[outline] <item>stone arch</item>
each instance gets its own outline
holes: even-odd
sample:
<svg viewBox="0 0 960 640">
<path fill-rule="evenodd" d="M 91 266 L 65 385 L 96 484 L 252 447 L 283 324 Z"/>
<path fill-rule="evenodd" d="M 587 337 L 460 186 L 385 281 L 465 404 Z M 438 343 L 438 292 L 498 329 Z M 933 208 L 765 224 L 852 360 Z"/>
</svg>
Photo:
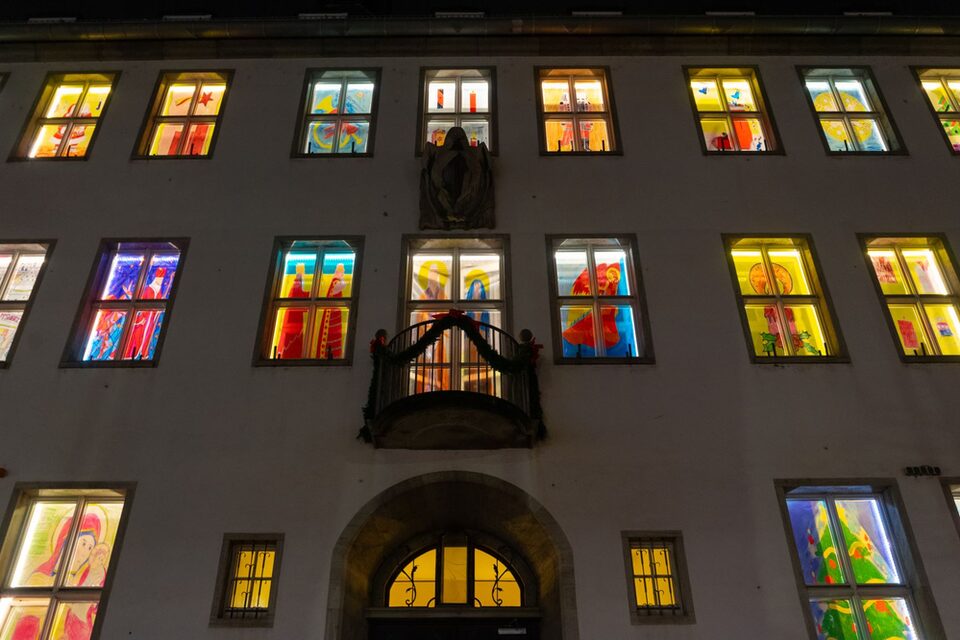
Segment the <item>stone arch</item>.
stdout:
<svg viewBox="0 0 960 640">
<path fill-rule="evenodd" d="M 501 479 L 475 472 L 445 471 L 413 477 L 386 489 L 364 505 L 345 528 L 333 549 L 324 640 L 367 640 L 368 630 L 365 611 L 374 599 L 373 590 L 383 563 L 394 556 L 411 540 L 428 533 L 453 528 L 484 532 L 503 541 L 519 552 L 536 576 L 538 588 L 537 601 L 541 611 L 541 637 L 545 640 L 579 640 L 572 550 L 559 524 L 540 503 L 520 488 Z"/>
</svg>

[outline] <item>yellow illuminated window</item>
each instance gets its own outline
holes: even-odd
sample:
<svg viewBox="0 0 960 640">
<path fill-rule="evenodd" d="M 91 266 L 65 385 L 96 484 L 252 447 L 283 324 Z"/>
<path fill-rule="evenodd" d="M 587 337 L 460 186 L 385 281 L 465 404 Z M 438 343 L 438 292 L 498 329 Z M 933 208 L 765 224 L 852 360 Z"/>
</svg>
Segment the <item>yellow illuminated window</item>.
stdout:
<svg viewBox="0 0 960 640">
<path fill-rule="evenodd" d="M 549 153 L 609 153 L 617 150 L 616 134 L 614 130 L 613 109 L 606 72 L 602 69 L 539 69 L 538 99 L 543 126 L 542 149 Z"/>
<path fill-rule="evenodd" d="M 821 130 L 822 137 L 830 153 L 890 153 L 900 150 L 900 144 L 882 104 L 879 93 L 868 70 L 858 69 L 823 68 L 802 70 L 805 86 L 811 106 L 816 113 Z"/>
<path fill-rule="evenodd" d="M 960 69 L 928 69 L 919 73 L 921 86 L 935 115 L 948 144 L 954 153 L 960 153 Z"/>
<path fill-rule="evenodd" d="M 839 343 L 814 264 L 809 244 L 804 238 L 733 238 L 728 241 L 729 255 L 736 282 L 736 292 L 741 305 L 753 355 L 763 358 L 814 358 L 840 355 Z"/>
<path fill-rule="evenodd" d="M 87 156 L 101 116 L 105 110 L 111 96 L 115 73 L 102 74 L 69 74 L 53 76 L 47 80 L 25 138 L 21 143 L 19 156 L 29 158 L 78 158 Z"/>
<path fill-rule="evenodd" d="M 683 567 L 682 542 L 679 532 L 662 532 L 654 534 L 623 532 L 624 542 L 627 558 L 627 571 L 630 588 L 631 617 L 635 623 L 647 623 L 661 621 L 692 621 L 692 605 L 686 585 L 686 575 Z"/>
<path fill-rule="evenodd" d="M 233 535 L 229 534 L 225 537 L 221 557 L 221 565 L 211 622 L 216 625 L 249 624 L 256 626 L 270 626 L 272 620 L 276 596 L 276 582 L 279 572 L 282 538 L 280 534 Z"/>
<path fill-rule="evenodd" d="M 222 113 L 231 74 L 227 72 L 188 72 L 165 74 L 161 77 L 139 148 L 139 155 L 159 157 L 195 157 L 208 156 L 212 151 L 216 130 Z"/>
<path fill-rule="evenodd" d="M 451 127 L 462 127 L 469 145 L 477 148 L 481 143 L 493 151 L 493 120 L 496 106 L 493 97 L 492 69 L 432 69 L 424 72 L 424 95 L 421 116 L 421 147 L 428 142 L 441 147 Z"/>
<path fill-rule="evenodd" d="M 689 69 L 688 74 L 691 93 L 700 125 L 704 147 L 708 153 L 739 152 L 759 153 L 776 150 L 777 145 L 772 133 L 772 126 L 766 111 L 756 72 L 750 69 Z"/>
<path fill-rule="evenodd" d="M 900 347 L 905 357 L 942 356 L 960 356 L 960 319 L 957 275 L 949 254 L 942 240 L 936 238 L 914 237 L 875 237 L 866 239 L 866 253 Z"/>
</svg>

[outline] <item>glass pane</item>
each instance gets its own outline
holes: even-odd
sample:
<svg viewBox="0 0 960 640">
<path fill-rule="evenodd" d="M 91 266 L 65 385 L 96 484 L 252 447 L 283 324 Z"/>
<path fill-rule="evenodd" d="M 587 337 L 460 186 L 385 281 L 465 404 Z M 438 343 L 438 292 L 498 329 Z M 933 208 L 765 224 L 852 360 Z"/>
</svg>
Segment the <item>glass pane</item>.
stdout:
<svg viewBox="0 0 960 640">
<path fill-rule="evenodd" d="M 65 582 L 66 587 L 93 587 L 98 588 L 104 585 L 112 553 L 123 508 L 123 502 L 89 502 L 85 506 L 76 539 Z"/>
<path fill-rule="evenodd" d="M 452 255 L 415 254 L 412 259 L 412 277 L 410 299 L 415 300 L 452 300 Z"/>
<path fill-rule="evenodd" d="M 461 125 L 468 139 L 470 146 L 477 147 L 480 143 L 484 143 L 489 147 L 491 143 L 489 135 L 489 125 L 487 121 L 464 121 Z"/>
<path fill-rule="evenodd" d="M 723 107 L 721 101 L 716 81 L 712 80 L 691 80 L 690 84 L 698 111 L 723 111 Z"/>
<path fill-rule="evenodd" d="M 190 125 L 186 143 L 182 151 L 182 155 L 195 156 L 208 154 L 214 131 L 215 125 L 212 123 L 196 123 Z"/>
<path fill-rule="evenodd" d="M 339 112 L 340 104 L 340 95 L 342 86 L 342 82 L 331 82 L 319 81 L 314 84 L 310 104 L 309 113 L 314 115 L 323 114 L 334 114 Z"/>
<path fill-rule="evenodd" d="M 274 327 L 273 339 L 268 357 L 272 359 L 299 359 L 303 357 L 305 324 L 309 308 L 305 307 L 279 307 L 276 312 Z"/>
<path fill-rule="evenodd" d="M 637 338 L 632 307 L 627 305 L 601 306 L 601 318 L 605 349 L 607 357 L 625 357 L 629 358 L 638 356 Z"/>
<path fill-rule="evenodd" d="M 87 151 L 95 129 L 95 125 L 80 125 L 78 124 L 71 127 L 67 142 L 63 149 L 62 154 L 65 157 L 81 157 L 85 156 Z"/>
<path fill-rule="evenodd" d="M 955 120 L 941 119 L 941 124 L 954 152 L 960 152 L 960 120 Z"/>
<path fill-rule="evenodd" d="M 236 559 L 236 567 L 235 578 L 240 578 L 233 581 L 232 592 L 229 596 L 228 607 L 236 609 L 269 609 L 269 604 L 275 555 L 275 551 L 263 551 L 241 550 Z"/>
<path fill-rule="evenodd" d="M 149 264 L 146 277 L 139 295 L 140 300 L 165 300 L 169 298 L 170 293 L 179 262 L 179 254 L 154 254 Z"/>
<path fill-rule="evenodd" d="M 861 82 L 857 80 L 836 80 L 834 84 L 842 102 L 845 111 L 854 112 L 871 111 L 870 103 L 866 96 Z"/>
<path fill-rule="evenodd" d="M 794 355 L 807 356 L 813 356 L 830 355 L 825 345 L 826 336 L 823 332 L 817 308 L 813 305 L 785 305 L 784 311 L 792 341 L 792 347 Z"/>
<path fill-rule="evenodd" d="M 29 299 L 45 259 L 43 255 L 21 255 L 18 259 L 14 270 L 3 296 L 3 301 L 24 301 Z"/>
<path fill-rule="evenodd" d="M 436 585 L 436 567 L 437 553 L 436 549 L 430 549 L 417 557 L 403 567 L 390 585 L 388 599 L 388 607 L 435 607 Z"/>
<path fill-rule="evenodd" d="M 596 267 L 596 278 L 598 295 L 605 296 L 624 296 L 632 294 L 629 280 L 629 272 L 626 265 L 626 253 L 622 250 L 594 250 L 594 260 Z"/>
<path fill-rule="evenodd" d="M 17 553 L 17 559 L 10 577 L 9 587 L 52 587 L 59 572 L 59 565 L 68 542 L 67 540 L 76 510 L 76 503 L 72 501 L 48 501 L 40 500 L 32 504 L 21 538 L 21 545 Z"/>
<path fill-rule="evenodd" d="M 74 117 L 76 108 L 83 91 L 83 84 L 74 85 L 62 84 L 55 89 L 48 108 L 44 116 L 46 118 L 59 118 Z"/>
<path fill-rule="evenodd" d="M 634 578 L 634 585 L 635 597 L 637 607 L 672 607 L 677 605 L 676 591 L 672 573 L 669 549 L 664 547 L 631 548 L 631 560 Z"/>
<path fill-rule="evenodd" d="M 428 87 L 427 105 L 429 113 L 452 113 L 456 111 L 456 82 L 444 80 L 429 82 Z"/>
<path fill-rule="evenodd" d="M 425 351 L 410 367 L 408 381 L 409 393 L 423 393 L 451 389 L 451 351 L 451 336 L 452 330 L 447 330 L 430 346 Z M 410 313 L 410 326 L 419 325 L 415 331 L 413 338 L 419 339 L 431 328 L 432 324 L 419 324 L 423 323 L 432 323 L 434 313 L 418 311 Z"/>
<path fill-rule="evenodd" d="M 317 260 L 316 254 L 312 252 L 308 253 L 291 251 L 286 253 L 284 257 L 283 269 L 284 269 L 280 285 L 279 298 L 307 298 L 311 296 Z"/>
<path fill-rule="evenodd" d="M 748 151 L 759 152 L 767 150 L 763 126 L 760 120 L 756 118 L 733 118 L 733 125 L 738 149 L 742 151 Z"/>
<path fill-rule="evenodd" d="M 81 106 L 79 113 L 79 117 L 95 118 L 99 117 L 102 112 L 105 102 L 112 88 L 108 85 L 97 85 L 89 88 Z"/>
<path fill-rule="evenodd" d="M 163 310 L 138 310 L 135 314 L 124 350 L 122 358 L 128 360 L 152 360 L 154 355 L 161 331 L 164 314 Z"/>
<path fill-rule="evenodd" d="M 811 295 L 813 291 L 806 275 L 801 252 L 797 249 L 769 249 L 768 255 L 773 269 L 778 291 L 782 295 Z"/>
<path fill-rule="evenodd" d="M 160 123 L 156 127 L 150 149 L 149 155 L 160 156 L 164 156 L 177 155 L 184 128 L 184 124 L 164 123 Z"/>
<path fill-rule="evenodd" d="M 755 355 L 765 356 L 790 355 L 784 351 L 779 315 L 776 307 L 771 305 L 754 305 L 748 304 L 744 307 Z"/>
<path fill-rule="evenodd" d="M 28 154 L 29 158 L 39 158 L 52 157 L 56 156 L 64 135 L 65 127 L 61 125 L 42 125 L 38 129 L 32 145 Z"/>
<path fill-rule="evenodd" d="M 598 151 L 603 152 L 611 150 L 610 139 L 607 124 L 604 120 L 580 120 L 579 123 L 581 147 L 581 151 Z"/>
<path fill-rule="evenodd" d="M 947 295 L 949 290 L 943 277 L 934 251 L 927 248 L 922 249 L 903 249 L 902 254 L 909 270 L 917 293 L 922 294 Z"/>
<path fill-rule="evenodd" d="M 475 606 L 482 607 L 518 607 L 522 605 L 522 601 L 520 587 L 512 571 L 499 558 L 478 549 L 474 549 L 474 570 L 475 574 L 474 587 Z"/>
<path fill-rule="evenodd" d="M 958 315 L 956 306 L 951 304 L 938 304 L 934 305 L 926 304 L 924 308 L 940 348 L 941 354 L 946 355 L 960 355 L 960 319 Z"/>
<path fill-rule="evenodd" d="M 0 311 L 0 361 L 6 361 L 14 338 L 23 314 L 23 311 Z"/>
<path fill-rule="evenodd" d="M 733 150 L 733 144 L 730 135 L 729 125 L 727 119 L 705 118 L 701 118 L 701 127 L 705 145 L 708 151 L 726 151 Z"/>
<path fill-rule="evenodd" d="M 886 599 L 866 599 L 862 601 L 862 605 L 872 640 L 921 640 L 911 616 L 907 602 L 904 598 L 888 598 Z"/>
<path fill-rule="evenodd" d="M 933 108 L 938 112 L 946 112 L 954 110 L 947 93 L 946 89 L 940 81 L 923 81 L 922 86 Z"/>
<path fill-rule="evenodd" d="M 442 600 L 444 604 L 467 604 L 467 575 L 468 551 L 466 546 L 444 546 L 442 560 Z"/>
<path fill-rule="evenodd" d="M 759 111 L 754 99 L 749 81 L 745 79 L 724 79 L 722 83 L 727 104 L 730 111 Z"/>
<path fill-rule="evenodd" d="M 161 116 L 184 116 L 189 115 L 189 111 L 194 94 L 198 87 L 192 83 L 186 84 L 173 84 L 168 87 L 160 113 Z"/>
<path fill-rule="evenodd" d="M 460 258 L 460 291 L 461 299 L 470 301 L 493 300 L 501 300 L 500 279 L 500 254 L 462 254 Z"/>
<path fill-rule="evenodd" d="M 598 354 L 596 349 L 593 310 L 593 306 L 560 306 L 560 317 L 562 337 L 562 347 L 563 357 L 571 358 L 580 357 L 596 357 Z"/>
<path fill-rule="evenodd" d="M 345 307 L 317 307 L 315 311 L 314 330 L 314 336 L 311 342 L 311 349 L 306 357 L 321 359 L 341 359 L 345 358 L 346 339 L 348 324 L 349 309 Z"/>
<path fill-rule="evenodd" d="M 838 519 L 846 546 L 851 568 L 858 584 L 901 583 L 888 531 L 881 514 L 878 500 L 873 498 L 864 499 L 844 499 L 835 501 Z"/>
<path fill-rule="evenodd" d="M 98 601 L 90 602 L 60 602 L 55 612 L 49 637 L 58 639 L 71 640 L 90 640 L 98 608 Z"/>
<path fill-rule="evenodd" d="M 858 640 L 862 637 L 857 628 L 857 624 L 850 600 L 811 600 L 810 605 L 814 623 L 817 633 L 817 640 Z"/>
<path fill-rule="evenodd" d="M 370 114 L 372 110 L 372 101 L 374 89 L 374 83 L 367 81 L 361 81 L 357 82 L 347 82 L 344 110 L 345 114 Z"/>
<path fill-rule="evenodd" d="M 461 81 L 461 112 L 466 113 L 486 113 L 489 109 L 489 83 L 485 80 L 472 81 Z"/>
<path fill-rule="evenodd" d="M 883 152 L 887 151 L 887 146 L 883 138 L 878 122 L 873 119 L 851 119 L 850 123 L 856 136 L 857 141 L 861 151 L 876 152 Z"/>
<path fill-rule="evenodd" d="M 479 309 L 465 312 L 466 316 L 478 322 L 495 326 L 496 327 L 502 327 L 501 316 L 500 310 L 490 309 Z M 462 360 L 469 362 L 478 362 L 479 358 L 476 349 L 468 339 L 464 335 L 464 349 L 462 355 Z M 480 327 L 480 332 L 486 341 L 499 350 L 499 345 L 497 342 L 497 334 L 486 327 Z"/>
<path fill-rule="evenodd" d="M 333 252 L 324 254 L 322 266 L 320 287 L 317 293 L 317 297 L 324 298 L 347 298 L 351 297 L 355 260 L 355 253 L 351 251 L 343 251 L 341 252 Z"/>
<path fill-rule="evenodd" d="M 576 80 L 574 86 L 577 99 L 577 112 L 593 112 L 606 110 L 604 99 L 602 82 L 599 80 Z"/>
<path fill-rule="evenodd" d="M 542 80 L 541 84 L 543 107 L 545 112 L 571 112 L 571 104 L 569 92 L 569 82 L 566 80 Z"/>
<path fill-rule="evenodd" d="M 8 254 L 4 255 L 0 254 L 0 285 L 2 285 L 7 272 L 13 260 L 13 256 Z"/>
<path fill-rule="evenodd" d="M 305 142 L 304 153 L 311 154 L 333 153 L 336 138 L 337 130 L 337 121 L 308 122 Z"/>
<path fill-rule="evenodd" d="M 844 584 L 845 580 L 831 523 L 828 514 L 826 500 L 794 500 L 787 500 L 787 507 L 797 553 L 800 561 L 801 572 L 806 585 L 817 585 Z"/>
<path fill-rule="evenodd" d="M 953 96 L 956 101 L 960 104 L 960 80 L 948 80 L 947 85 Z"/>
<path fill-rule="evenodd" d="M 910 355 L 931 355 L 935 352 L 927 342 L 926 331 L 917 309 L 914 305 L 901 305 L 889 304 L 888 308 L 905 354 Z"/>
<path fill-rule="evenodd" d="M 769 286 L 768 280 L 764 266 L 761 251 L 757 249 L 752 250 L 734 249 L 731 252 L 741 294 L 746 295 L 768 295 L 772 293 Z"/>
<path fill-rule="evenodd" d="M 553 119 L 545 121 L 545 141 L 547 152 L 570 152 L 575 151 L 573 130 L 574 132 L 573 120 L 558 120 Z"/>
<path fill-rule="evenodd" d="M 129 300 L 133 298 L 134 293 L 145 257 L 144 253 L 115 253 L 112 259 L 106 283 L 100 295 L 100 300 Z"/>
<path fill-rule="evenodd" d="M 869 249 L 867 253 L 873 266 L 875 274 L 882 291 L 885 295 L 908 294 L 909 292 L 898 260 L 894 250 Z"/>
<path fill-rule="evenodd" d="M 201 86 L 194 110 L 194 115 L 211 116 L 216 116 L 219 112 L 226 89 L 226 85 L 222 83 L 217 83 L 209 84 L 205 83 Z"/>
<path fill-rule="evenodd" d="M 457 124 L 453 121 L 442 120 L 432 120 L 427 122 L 426 131 L 426 141 L 441 147 L 444 143 L 447 132 Z"/>
<path fill-rule="evenodd" d="M 370 129 L 370 123 L 367 121 L 345 121 L 341 123 L 339 138 L 338 153 L 366 153 L 368 144 Z"/>
<path fill-rule="evenodd" d="M 587 265 L 587 251 L 556 251 L 555 255 L 558 283 L 558 296 L 590 295 L 592 290 Z"/>
<path fill-rule="evenodd" d="M 49 605 L 49 600 L 42 598 L 19 598 L 7 597 L 0 599 L 0 640 L 38 640 Z"/>
<path fill-rule="evenodd" d="M 840 120 L 833 120 L 821 119 L 820 123 L 823 131 L 830 151 L 835 152 L 847 152 L 855 150 L 844 122 Z"/>
<path fill-rule="evenodd" d="M 105 310 L 99 310 L 94 318 L 82 359 L 86 361 L 90 360 L 99 361 L 113 359 L 116 354 L 122 334 L 127 315 L 127 311 Z"/>
<path fill-rule="evenodd" d="M 835 98 L 827 81 L 821 81 L 807 80 L 806 87 L 811 97 L 814 107 L 817 112 L 838 112 L 839 108 Z"/>
<path fill-rule="evenodd" d="M 470 364 L 472 366 L 461 367 L 461 390 L 492 395 L 500 395 L 502 388 L 501 377 L 499 373 L 494 372 L 480 356 L 477 347 L 467 338 L 466 334 L 461 332 L 461 362 Z M 492 309 L 468 311 L 466 315 L 475 321 L 497 327 L 501 326 L 501 315 L 499 311 Z M 484 339 L 497 351 L 501 351 L 500 334 L 485 326 L 480 326 L 479 330 Z"/>
</svg>

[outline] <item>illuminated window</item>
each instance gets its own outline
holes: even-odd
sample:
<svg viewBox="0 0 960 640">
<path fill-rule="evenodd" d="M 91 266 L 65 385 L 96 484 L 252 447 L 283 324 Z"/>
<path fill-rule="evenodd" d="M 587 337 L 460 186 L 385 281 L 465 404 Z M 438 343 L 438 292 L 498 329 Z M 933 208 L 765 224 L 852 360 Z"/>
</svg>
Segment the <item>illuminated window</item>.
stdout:
<svg viewBox="0 0 960 640">
<path fill-rule="evenodd" d="M 145 242 L 108 241 L 103 243 L 93 272 L 87 300 L 80 312 L 77 332 L 68 348 L 65 363 L 106 364 L 114 363 L 151 365 L 156 362 L 169 318 L 170 307 L 179 279 L 177 275 L 187 240 Z"/>
<path fill-rule="evenodd" d="M 26 129 L 26 133 L 14 154 L 16 157 L 34 159 L 71 158 L 82 158 L 88 155 L 101 118 L 107 108 L 117 74 L 112 73 L 92 74 L 61 74 L 48 76 L 31 118 Z"/>
<path fill-rule="evenodd" d="M 921 86 L 928 99 L 931 108 L 939 124 L 948 145 L 954 153 L 960 153 L 960 69 L 925 69 L 918 71 Z"/>
<path fill-rule="evenodd" d="M 555 357 L 560 363 L 589 359 L 595 362 L 652 362 L 652 350 L 649 344 L 649 331 L 642 303 L 643 298 L 636 259 L 635 239 L 628 236 L 575 238 L 550 236 L 551 257 L 549 261 L 552 287 Z"/>
<path fill-rule="evenodd" d="M 371 155 L 373 150 L 374 115 L 378 98 L 379 70 L 325 70 L 308 72 L 306 82 L 300 129 L 295 155 L 302 156 Z"/>
<path fill-rule="evenodd" d="M 210 624 L 216 626 L 272 626 L 274 616 L 277 590 L 276 583 L 279 574 L 283 540 L 283 534 L 225 534 L 222 548 L 219 573 Z"/>
<path fill-rule="evenodd" d="M 261 325 L 260 363 L 291 364 L 344 364 L 350 361 L 354 321 L 353 309 L 359 283 L 359 254 L 362 244 L 361 239 L 304 238 L 300 239 L 280 238 L 276 240 L 270 291 Z"/>
<path fill-rule="evenodd" d="M 538 73 L 538 85 L 537 98 L 540 111 L 541 133 L 541 150 L 549 154 L 560 153 L 600 154 L 619 151 L 615 126 L 614 108 L 608 82 L 608 72 L 602 68 L 566 69 L 539 68 Z"/>
<path fill-rule="evenodd" d="M 387 607 L 414 608 L 471 607 L 478 608 L 523 607 L 523 588 L 510 564 L 496 552 L 476 546 L 466 535 L 445 535 L 440 545 L 425 549 L 403 562 L 388 583 L 386 597 Z"/>
<path fill-rule="evenodd" d="M 125 520 L 125 492 L 116 490 L 74 490 L 45 489 L 24 491 L 16 499 L 12 520 L 4 541 L 5 580 L 0 591 L 0 638 L 7 640 L 52 640 L 97 638 L 102 624 L 100 614 L 105 604 L 111 583 Z"/>
<path fill-rule="evenodd" d="M 816 113 L 824 143 L 830 153 L 897 153 L 902 149 L 892 123 L 887 114 L 882 99 L 869 71 L 865 68 L 806 68 L 801 71 L 810 103 Z"/>
<path fill-rule="evenodd" d="M 791 533 L 789 540 L 790 552 L 799 578 L 798 583 L 805 602 L 804 611 L 818 639 L 887 640 L 892 638 L 915 639 L 940 636 L 930 630 L 931 636 L 924 635 L 921 619 L 932 625 L 936 620 L 921 590 L 912 588 L 919 580 L 919 569 L 911 560 L 909 547 L 899 532 L 903 531 L 892 489 L 880 489 L 870 486 L 796 486 L 777 484 L 784 506 L 783 513 Z"/>
<path fill-rule="evenodd" d="M 204 157 L 211 156 L 231 77 L 232 72 L 182 72 L 164 74 L 160 77 L 137 153 L 141 157 Z"/>
<path fill-rule="evenodd" d="M 887 314 L 904 358 L 932 356 L 960 356 L 960 314 L 958 310 L 960 285 L 953 263 L 942 239 L 933 237 L 862 237 L 877 286 L 887 310 Z"/>
<path fill-rule="evenodd" d="M 805 238 L 735 237 L 725 236 L 736 292 L 749 345 L 756 362 L 803 361 L 842 356 L 839 337 L 826 302 L 825 288 L 818 275 L 810 241 Z"/>
<path fill-rule="evenodd" d="M 626 555 L 631 613 L 631 618 L 635 623 L 666 622 L 694 622 L 689 586 L 684 561 L 682 538 L 679 532 L 663 532 L 651 533 L 623 532 L 622 536 Z"/>
<path fill-rule="evenodd" d="M 753 69 L 706 69 L 694 68 L 688 70 L 688 74 L 692 98 L 701 129 L 703 148 L 709 153 L 741 152 L 758 153 L 778 150 L 757 72 Z"/>
<path fill-rule="evenodd" d="M 47 255 L 52 243 L 39 243 L 21 244 L 0 242 L 0 368 L 10 363 L 20 327 L 24 322 L 28 309 L 34 298 L 37 287 L 45 267 Z"/>
<path fill-rule="evenodd" d="M 482 142 L 493 152 L 496 105 L 491 68 L 479 69 L 430 69 L 423 72 L 423 82 L 424 100 L 420 116 L 421 148 L 426 142 L 442 146 L 449 130 L 453 127 L 462 127 L 470 145 L 476 147 Z"/>
</svg>

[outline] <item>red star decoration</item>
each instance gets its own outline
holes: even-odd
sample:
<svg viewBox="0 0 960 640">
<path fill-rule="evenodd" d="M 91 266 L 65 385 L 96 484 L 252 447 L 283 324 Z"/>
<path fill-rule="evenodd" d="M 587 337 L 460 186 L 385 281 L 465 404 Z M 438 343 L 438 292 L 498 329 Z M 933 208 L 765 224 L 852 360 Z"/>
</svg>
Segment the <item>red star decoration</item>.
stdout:
<svg viewBox="0 0 960 640">
<path fill-rule="evenodd" d="M 213 100 L 212 92 L 208 92 L 206 93 L 202 93 L 200 98 L 198 99 L 198 103 L 206 107 L 209 102 Z"/>
</svg>

